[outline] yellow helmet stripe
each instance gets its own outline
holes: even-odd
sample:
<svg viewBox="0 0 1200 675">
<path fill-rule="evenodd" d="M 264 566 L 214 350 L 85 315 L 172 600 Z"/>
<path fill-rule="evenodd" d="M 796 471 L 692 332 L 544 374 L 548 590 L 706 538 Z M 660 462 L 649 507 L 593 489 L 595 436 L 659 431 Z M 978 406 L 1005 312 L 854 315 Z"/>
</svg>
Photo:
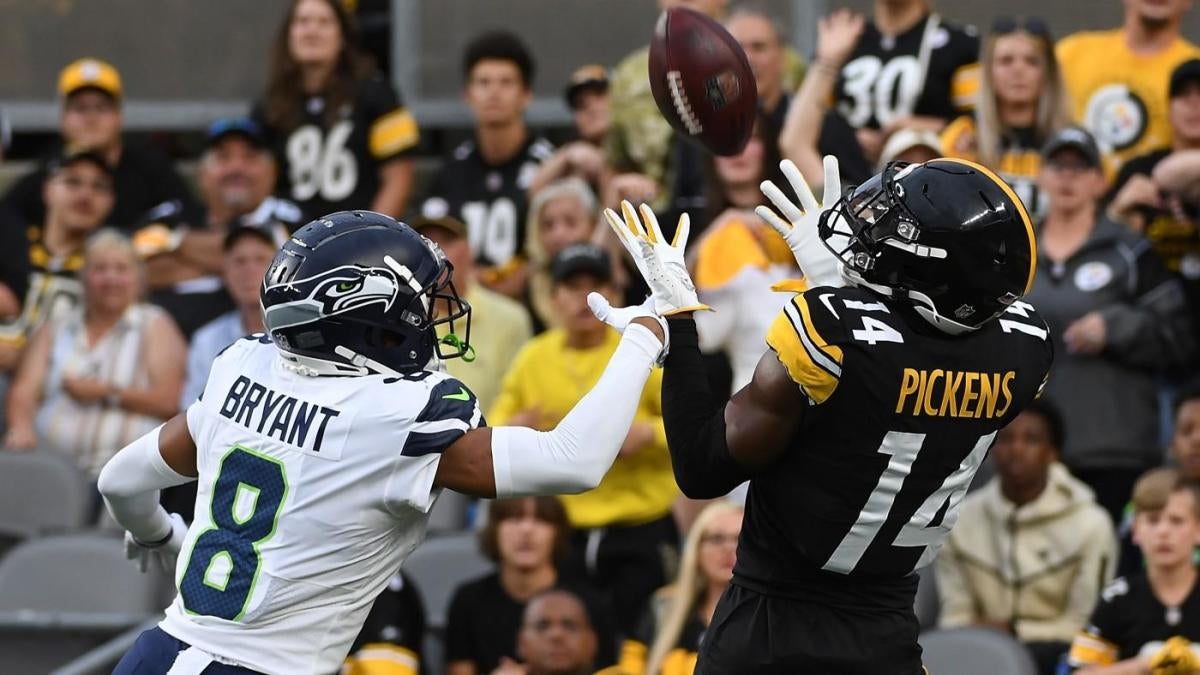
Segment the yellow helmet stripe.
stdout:
<svg viewBox="0 0 1200 675">
<path fill-rule="evenodd" d="M 972 161 L 955 158 L 944 157 L 939 160 L 965 165 L 985 175 L 998 185 L 1016 206 L 1020 217 L 1027 231 L 1030 250 L 1030 267 L 1025 288 L 1022 295 L 1028 294 L 1032 287 L 1036 271 L 1037 257 L 1036 238 L 1031 220 L 1022 201 L 1005 181 L 988 168 Z"/>
</svg>

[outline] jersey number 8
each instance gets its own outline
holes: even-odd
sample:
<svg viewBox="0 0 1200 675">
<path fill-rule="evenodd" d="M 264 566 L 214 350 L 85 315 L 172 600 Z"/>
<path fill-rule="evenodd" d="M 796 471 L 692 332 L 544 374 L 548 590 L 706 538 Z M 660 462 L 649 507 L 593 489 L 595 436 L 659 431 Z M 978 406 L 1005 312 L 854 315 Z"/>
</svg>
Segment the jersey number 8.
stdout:
<svg viewBox="0 0 1200 675">
<path fill-rule="evenodd" d="M 260 546 L 276 533 L 279 513 L 289 490 L 283 463 L 242 446 L 233 446 L 222 460 L 212 492 L 210 509 L 213 525 L 196 538 L 178 589 L 184 606 L 189 613 L 207 615 L 233 621 L 239 620 L 244 614 L 261 568 Z"/>
</svg>

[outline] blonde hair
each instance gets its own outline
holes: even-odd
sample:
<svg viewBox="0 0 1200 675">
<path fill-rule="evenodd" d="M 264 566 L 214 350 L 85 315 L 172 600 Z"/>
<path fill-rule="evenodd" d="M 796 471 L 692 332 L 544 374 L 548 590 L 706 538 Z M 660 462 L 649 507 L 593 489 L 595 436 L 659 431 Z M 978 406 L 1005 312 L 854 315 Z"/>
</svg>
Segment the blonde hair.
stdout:
<svg viewBox="0 0 1200 675">
<path fill-rule="evenodd" d="M 668 598 L 661 621 L 656 621 L 656 636 L 648 652 L 646 674 L 655 675 L 660 671 L 667 655 L 675 646 L 689 617 L 695 609 L 707 586 L 699 567 L 698 557 L 700 544 L 712 523 L 720 517 L 732 513 L 742 513 L 744 507 L 728 500 L 718 500 L 708 506 L 696 517 L 684 546 L 679 572 L 673 584 L 661 590 L 659 594 Z"/>
<path fill-rule="evenodd" d="M 1041 36 L 1025 30 L 1018 30 L 1011 32 L 986 36 L 982 47 L 979 91 L 977 99 L 975 133 L 976 161 L 985 166 L 992 167 L 999 166 L 1002 137 L 1006 129 L 999 116 L 999 107 L 992 80 L 991 68 L 997 42 L 1003 38 L 1013 36 L 1025 37 L 1039 47 L 1043 61 L 1044 75 L 1035 123 L 1036 135 L 1040 142 L 1048 138 L 1053 132 L 1070 123 L 1068 100 L 1061 71 L 1049 36 Z"/>
<path fill-rule="evenodd" d="M 130 260 L 136 273 L 138 290 L 133 302 L 138 302 L 144 292 L 145 286 L 145 272 L 143 263 L 134 246 L 131 239 L 113 227 L 103 227 L 98 230 L 87 239 L 83 252 L 83 267 L 80 274 L 84 274 L 90 266 L 94 254 L 100 251 L 113 250 L 119 251 L 127 256 Z M 84 287 L 86 292 L 86 283 Z"/>
<path fill-rule="evenodd" d="M 541 211 L 549 203 L 563 198 L 575 199 L 587 213 L 589 220 L 595 223 L 599 216 L 597 199 L 589 185 L 581 178 L 572 176 L 554 182 L 537 191 L 532 197 L 527 213 L 525 251 L 533 270 L 529 282 L 530 303 L 540 319 L 549 326 L 558 326 L 557 312 L 551 299 L 552 283 L 548 269 L 551 261 L 541 243 L 540 232 Z"/>
</svg>

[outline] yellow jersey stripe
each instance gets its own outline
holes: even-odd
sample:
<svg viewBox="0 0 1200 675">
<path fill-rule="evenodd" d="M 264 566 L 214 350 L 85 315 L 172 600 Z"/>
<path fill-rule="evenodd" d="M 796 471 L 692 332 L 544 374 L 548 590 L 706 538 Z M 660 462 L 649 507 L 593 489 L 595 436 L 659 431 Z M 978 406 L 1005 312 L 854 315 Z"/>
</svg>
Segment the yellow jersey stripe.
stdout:
<svg viewBox="0 0 1200 675">
<path fill-rule="evenodd" d="M 1017 207 L 1021 219 L 1027 231 L 1030 250 L 1030 268 L 1027 278 L 1027 283 L 1022 295 L 1028 294 L 1032 287 L 1036 271 L 1037 259 L 1036 238 L 1031 220 L 1022 201 L 1006 182 L 989 169 L 977 163 L 962 159 L 954 158 L 943 158 L 947 161 L 958 163 L 968 166 L 980 172 L 995 182 Z"/>
<path fill-rule="evenodd" d="M 976 108 L 980 82 L 980 63 L 973 63 L 958 68 L 951 77 L 951 95 L 954 105 L 961 110 L 968 110 Z"/>
<path fill-rule="evenodd" d="M 419 141 L 419 133 L 415 118 L 411 114 L 406 108 L 399 108 L 378 118 L 371 126 L 369 134 L 369 150 L 373 157 L 382 158 L 395 154 L 413 147 Z"/>
<path fill-rule="evenodd" d="M 843 358 L 843 353 L 840 347 L 828 343 L 816 329 L 812 321 L 810 308 L 804 295 L 796 295 L 788 307 L 794 306 L 798 311 L 803 325 L 805 336 L 820 353 L 830 360 L 836 363 L 836 367 L 830 369 L 833 374 L 840 376 L 840 368 Z"/>
<path fill-rule="evenodd" d="M 370 643 L 365 645 L 347 659 L 348 675 L 417 675 L 419 670 L 419 658 L 415 652 L 407 648 L 389 643 Z"/>
<path fill-rule="evenodd" d="M 1068 656 L 1069 663 L 1074 666 L 1091 665 L 1110 665 L 1116 662 L 1119 652 L 1118 646 L 1100 637 L 1086 633 L 1080 633 L 1072 642 Z"/>
<path fill-rule="evenodd" d="M 619 671 L 627 675 L 644 675 L 647 664 L 646 662 L 648 649 L 647 645 L 637 640 L 627 639 L 622 642 L 618 663 Z"/>
<path fill-rule="evenodd" d="M 825 368 L 814 362 L 800 335 L 805 332 L 793 320 L 785 310 L 777 316 L 766 336 L 766 342 L 776 353 L 792 380 L 798 384 L 810 400 L 815 404 L 823 403 L 832 395 L 838 383 L 838 378 Z"/>
</svg>

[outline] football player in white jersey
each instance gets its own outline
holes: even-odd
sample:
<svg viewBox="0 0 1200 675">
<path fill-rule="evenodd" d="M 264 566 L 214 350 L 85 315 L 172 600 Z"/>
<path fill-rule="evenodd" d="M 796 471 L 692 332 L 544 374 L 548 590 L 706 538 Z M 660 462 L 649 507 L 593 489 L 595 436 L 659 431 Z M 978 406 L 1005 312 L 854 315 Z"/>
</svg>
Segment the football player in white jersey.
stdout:
<svg viewBox="0 0 1200 675">
<path fill-rule="evenodd" d="M 443 487 L 483 498 L 580 492 L 595 487 L 613 462 L 630 425 L 650 369 L 666 355 L 666 325 L 660 315 L 701 305 L 686 283 L 638 307 L 613 308 L 597 293 L 588 299 L 597 316 L 624 334 L 600 381 L 551 432 L 518 427 L 487 428 L 471 390 L 437 368 L 440 360 L 468 354 L 470 309 L 453 288 L 452 269 L 438 247 L 403 224 L 374 212 L 339 212 L 307 224 L 282 247 L 266 274 L 261 295 L 267 334 L 246 337 L 229 346 L 215 361 L 203 395 L 188 410 L 119 452 L 100 474 L 99 487 L 111 513 L 126 530 L 126 550 L 144 566 L 154 560 L 173 569 L 178 593 L 159 626 L 143 633 L 114 673 L 336 673 L 378 593 L 423 538 L 429 510 Z M 198 479 L 195 523 L 189 528 L 158 505 L 157 490 Z M 449 335 L 439 340 L 434 330 L 444 323 Z"/>
</svg>

